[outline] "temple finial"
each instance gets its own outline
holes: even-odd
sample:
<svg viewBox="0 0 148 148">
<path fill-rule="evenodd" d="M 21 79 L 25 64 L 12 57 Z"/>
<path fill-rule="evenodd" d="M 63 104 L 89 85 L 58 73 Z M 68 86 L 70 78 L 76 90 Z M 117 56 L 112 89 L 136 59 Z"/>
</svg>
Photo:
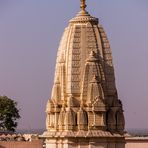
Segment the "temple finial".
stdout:
<svg viewBox="0 0 148 148">
<path fill-rule="evenodd" d="M 81 2 L 81 3 L 80 7 L 82 11 L 85 11 L 86 6 L 87 8 L 86 1 L 87 0 L 80 0 Z"/>
</svg>

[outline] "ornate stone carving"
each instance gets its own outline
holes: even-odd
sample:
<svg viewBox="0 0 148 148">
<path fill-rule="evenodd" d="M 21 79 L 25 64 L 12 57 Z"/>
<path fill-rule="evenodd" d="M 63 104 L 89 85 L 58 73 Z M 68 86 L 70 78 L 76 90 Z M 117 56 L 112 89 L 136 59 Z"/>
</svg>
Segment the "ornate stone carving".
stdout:
<svg viewBox="0 0 148 148">
<path fill-rule="evenodd" d="M 123 133 L 125 124 L 121 100 L 120 102 L 118 98 L 115 82 L 114 70 L 113 66 L 112 57 L 110 46 L 107 36 L 102 26 L 98 23 L 98 19 L 91 16 L 85 9 L 85 1 L 82 0 L 81 6 L 82 10 L 78 13 L 76 17 L 71 20 L 70 21 L 69 25 L 65 30 L 58 49 L 54 83 L 52 91 L 51 100 L 48 101 L 46 111 L 47 113 L 46 126 L 48 132 L 44 133 L 50 137 L 56 136 L 61 137 L 94 137 L 101 136 L 101 134 L 105 134 L 109 135 L 111 133 L 108 131 L 119 133 Z"/>
<path fill-rule="evenodd" d="M 77 113 L 77 120 L 78 130 L 87 130 L 88 128 L 87 127 L 88 123 L 88 119 L 87 112 L 82 109 L 82 106 L 79 111 Z"/>
</svg>

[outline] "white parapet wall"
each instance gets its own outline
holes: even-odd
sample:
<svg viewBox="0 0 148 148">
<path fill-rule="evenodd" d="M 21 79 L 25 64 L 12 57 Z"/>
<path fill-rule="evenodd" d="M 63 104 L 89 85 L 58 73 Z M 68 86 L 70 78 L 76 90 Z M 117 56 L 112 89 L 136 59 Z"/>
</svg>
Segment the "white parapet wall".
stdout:
<svg viewBox="0 0 148 148">
<path fill-rule="evenodd" d="M 148 148 L 148 137 L 127 137 L 126 139 L 125 137 L 126 145 L 125 143 L 125 148 Z"/>
</svg>

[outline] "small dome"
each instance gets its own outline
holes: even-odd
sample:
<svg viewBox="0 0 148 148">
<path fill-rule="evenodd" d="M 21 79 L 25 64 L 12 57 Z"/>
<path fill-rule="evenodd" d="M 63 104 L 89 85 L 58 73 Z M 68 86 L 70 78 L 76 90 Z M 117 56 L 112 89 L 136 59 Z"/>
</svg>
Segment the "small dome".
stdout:
<svg viewBox="0 0 148 148">
<path fill-rule="evenodd" d="M 85 12 L 81 11 L 76 15 L 77 16 L 70 20 L 70 23 L 85 23 L 90 22 L 94 24 L 98 24 L 98 18 L 92 17 L 86 10 Z"/>
</svg>

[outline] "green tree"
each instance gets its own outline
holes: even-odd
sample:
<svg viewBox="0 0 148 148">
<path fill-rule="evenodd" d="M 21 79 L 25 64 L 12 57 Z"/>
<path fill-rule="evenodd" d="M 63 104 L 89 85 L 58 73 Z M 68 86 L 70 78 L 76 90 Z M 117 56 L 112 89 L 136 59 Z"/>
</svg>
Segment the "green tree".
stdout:
<svg viewBox="0 0 148 148">
<path fill-rule="evenodd" d="M 17 123 L 18 125 L 17 121 L 20 117 L 19 113 L 19 109 L 17 107 L 17 102 L 15 102 L 15 101 L 11 99 L 6 96 L 0 96 L 0 129 L 3 130 L 13 131 L 14 133 L 16 126 L 17 128 Z"/>
</svg>

